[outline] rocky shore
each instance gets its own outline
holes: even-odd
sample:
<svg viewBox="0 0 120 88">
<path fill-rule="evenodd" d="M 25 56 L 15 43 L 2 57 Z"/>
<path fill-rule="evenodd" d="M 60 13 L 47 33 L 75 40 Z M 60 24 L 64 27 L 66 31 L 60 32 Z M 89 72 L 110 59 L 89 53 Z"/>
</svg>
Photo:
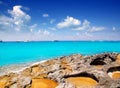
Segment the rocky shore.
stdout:
<svg viewBox="0 0 120 88">
<path fill-rule="evenodd" d="M 83 56 L 78 54 L 69 56 L 66 56 L 50 60 L 46 61 L 42 63 L 37 63 L 26 68 L 16 73 L 17 72 L 12 72 L 8 74 L 0 76 L 0 88 L 120 88 L 120 53 L 105 53 L 101 54 L 97 54 L 92 56 Z"/>
</svg>

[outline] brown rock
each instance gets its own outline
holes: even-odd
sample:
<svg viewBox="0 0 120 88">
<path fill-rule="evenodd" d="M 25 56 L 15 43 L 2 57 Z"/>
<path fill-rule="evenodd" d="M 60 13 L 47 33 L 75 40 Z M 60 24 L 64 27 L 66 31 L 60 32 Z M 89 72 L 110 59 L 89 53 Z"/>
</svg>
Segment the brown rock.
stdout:
<svg viewBox="0 0 120 88">
<path fill-rule="evenodd" d="M 23 76 L 19 78 L 18 83 L 19 87 L 24 88 L 25 88 L 25 86 L 29 85 L 31 83 L 31 79 L 32 78 Z"/>
<path fill-rule="evenodd" d="M 5 88 L 7 81 L 8 83 L 9 77 L 5 76 L 4 76 L 2 77 L 0 77 L 0 88 Z"/>
<path fill-rule="evenodd" d="M 108 75 L 113 79 L 120 79 L 120 71 L 115 71 L 113 72 L 109 72 Z"/>
<path fill-rule="evenodd" d="M 40 74 L 36 77 L 39 78 L 46 78 L 47 76 L 47 74 Z"/>
<path fill-rule="evenodd" d="M 31 68 L 27 68 L 21 72 L 21 75 L 28 76 L 32 75 L 31 74 L 32 69 Z"/>
<path fill-rule="evenodd" d="M 36 66 L 32 66 L 32 73 L 35 73 L 40 71 L 40 69 L 39 65 L 34 65 Z"/>
<path fill-rule="evenodd" d="M 102 54 L 98 54 L 91 56 L 87 56 L 83 57 L 80 55 L 76 55 L 66 56 L 56 59 L 49 60 L 45 62 L 41 63 L 35 64 L 29 67 L 18 73 L 11 73 L 6 75 L 0 76 L 0 88 L 58 88 L 56 87 L 61 88 L 119 88 L 120 86 L 120 54 L 116 53 L 106 53 Z"/>
<path fill-rule="evenodd" d="M 71 78 L 67 78 L 67 82 L 71 83 L 75 85 L 75 88 L 91 88 L 97 85 L 99 83 L 97 81 L 91 78 L 87 77 L 69 77 Z"/>
<path fill-rule="evenodd" d="M 95 65 L 97 66 L 92 66 L 98 69 L 102 69 L 104 67 L 101 65 Z"/>
<path fill-rule="evenodd" d="M 58 85 L 55 81 L 47 79 L 32 79 L 32 81 L 31 88 L 54 88 Z"/>
<path fill-rule="evenodd" d="M 116 63 L 120 64 L 120 54 L 117 55 Z"/>
</svg>

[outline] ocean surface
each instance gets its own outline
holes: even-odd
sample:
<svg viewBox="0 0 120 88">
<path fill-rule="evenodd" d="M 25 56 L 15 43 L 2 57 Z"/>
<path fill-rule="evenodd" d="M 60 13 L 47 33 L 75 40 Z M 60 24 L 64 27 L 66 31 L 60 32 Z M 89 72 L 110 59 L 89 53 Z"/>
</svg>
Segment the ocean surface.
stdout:
<svg viewBox="0 0 120 88">
<path fill-rule="evenodd" d="M 68 55 L 74 54 L 91 55 L 100 53 L 109 52 L 116 52 L 120 53 L 120 41 L 113 41 L 115 42 L 109 41 L 63 41 L 55 42 L 49 41 L 46 41 L 42 42 L 0 42 L 0 66 L 10 65 L 14 64 L 27 63 L 32 62 L 41 61 L 54 58 L 57 57 Z"/>
</svg>

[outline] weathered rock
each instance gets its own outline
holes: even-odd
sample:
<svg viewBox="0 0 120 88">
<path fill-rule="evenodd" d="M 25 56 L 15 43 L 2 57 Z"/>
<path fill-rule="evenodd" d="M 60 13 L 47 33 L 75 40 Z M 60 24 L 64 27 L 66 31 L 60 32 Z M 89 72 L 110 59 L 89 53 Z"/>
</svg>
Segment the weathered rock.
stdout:
<svg viewBox="0 0 120 88">
<path fill-rule="evenodd" d="M 68 82 L 76 86 L 74 87 L 76 88 L 90 88 L 88 87 L 92 88 L 94 87 L 99 83 L 97 81 L 91 78 L 87 77 L 71 77 L 67 79 L 67 83 Z"/>
<path fill-rule="evenodd" d="M 24 69 L 21 73 L 21 75 L 26 76 L 31 76 L 32 70 L 31 68 L 28 68 Z"/>
<path fill-rule="evenodd" d="M 40 73 L 41 69 L 39 65 L 35 65 L 31 67 L 32 70 L 31 75 L 32 75 L 36 76 Z"/>
<path fill-rule="evenodd" d="M 11 73 L 1 76 L 0 77 L 0 88 L 120 88 L 120 54 L 118 53 L 105 53 L 101 54 L 97 54 L 92 56 L 82 56 L 78 54 L 76 55 L 66 56 L 50 60 L 46 61 L 42 63 L 35 64 L 26 68 L 18 73 Z"/>
<path fill-rule="evenodd" d="M 14 84 L 9 87 L 12 88 L 17 88 L 17 86 L 18 88 L 17 83 Z"/>
<path fill-rule="evenodd" d="M 20 77 L 18 81 L 18 85 L 20 88 L 24 88 L 31 83 L 31 78 L 30 77 L 26 77 L 22 76 L 24 77 Z"/>
<path fill-rule="evenodd" d="M 47 79 L 32 79 L 32 81 L 31 88 L 54 88 L 58 85 L 57 84 L 55 81 Z"/>
<path fill-rule="evenodd" d="M 112 78 L 115 79 L 120 79 L 120 71 L 117 71 L 113 72 L 111 74 L 111 72 L 107 74 Z"/>
<path fill-rule="evenodd" d="M 76 88 L 75 85 L 74 85 L 70 83 L 66 82 L 67 83 L 61 83 L 55 88 Z"/>
<path fill-rule="evenodd" d="M 8 83 L 9 77 L 5 76 L 4 76 L 2 77 L 0 77 L 0 88 L 5 88 L 7 81 Z"/>
<path fill-rule="evenodd" d="M 118 56 L 117 54 L 116 63 L 118 63 L 120 66 L 120 53 Z"/>
</svg>

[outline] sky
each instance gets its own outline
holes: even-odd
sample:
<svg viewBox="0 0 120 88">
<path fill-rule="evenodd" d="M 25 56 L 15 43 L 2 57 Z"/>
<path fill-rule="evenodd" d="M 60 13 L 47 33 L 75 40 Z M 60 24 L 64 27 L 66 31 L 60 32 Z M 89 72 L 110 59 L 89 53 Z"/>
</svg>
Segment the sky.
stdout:
<svg viewBox="0 0 120 88">
<path fill-rule="evenodd" d="M 43 41 L 62 40 L 108 40 L 112 40 L 117 41 L 115 40 L 120 40 L 120 0 L 0 0 L 0 40 L 7 41 L 24 41 L 28 40 L 33 41 Z"/>
</svg>

